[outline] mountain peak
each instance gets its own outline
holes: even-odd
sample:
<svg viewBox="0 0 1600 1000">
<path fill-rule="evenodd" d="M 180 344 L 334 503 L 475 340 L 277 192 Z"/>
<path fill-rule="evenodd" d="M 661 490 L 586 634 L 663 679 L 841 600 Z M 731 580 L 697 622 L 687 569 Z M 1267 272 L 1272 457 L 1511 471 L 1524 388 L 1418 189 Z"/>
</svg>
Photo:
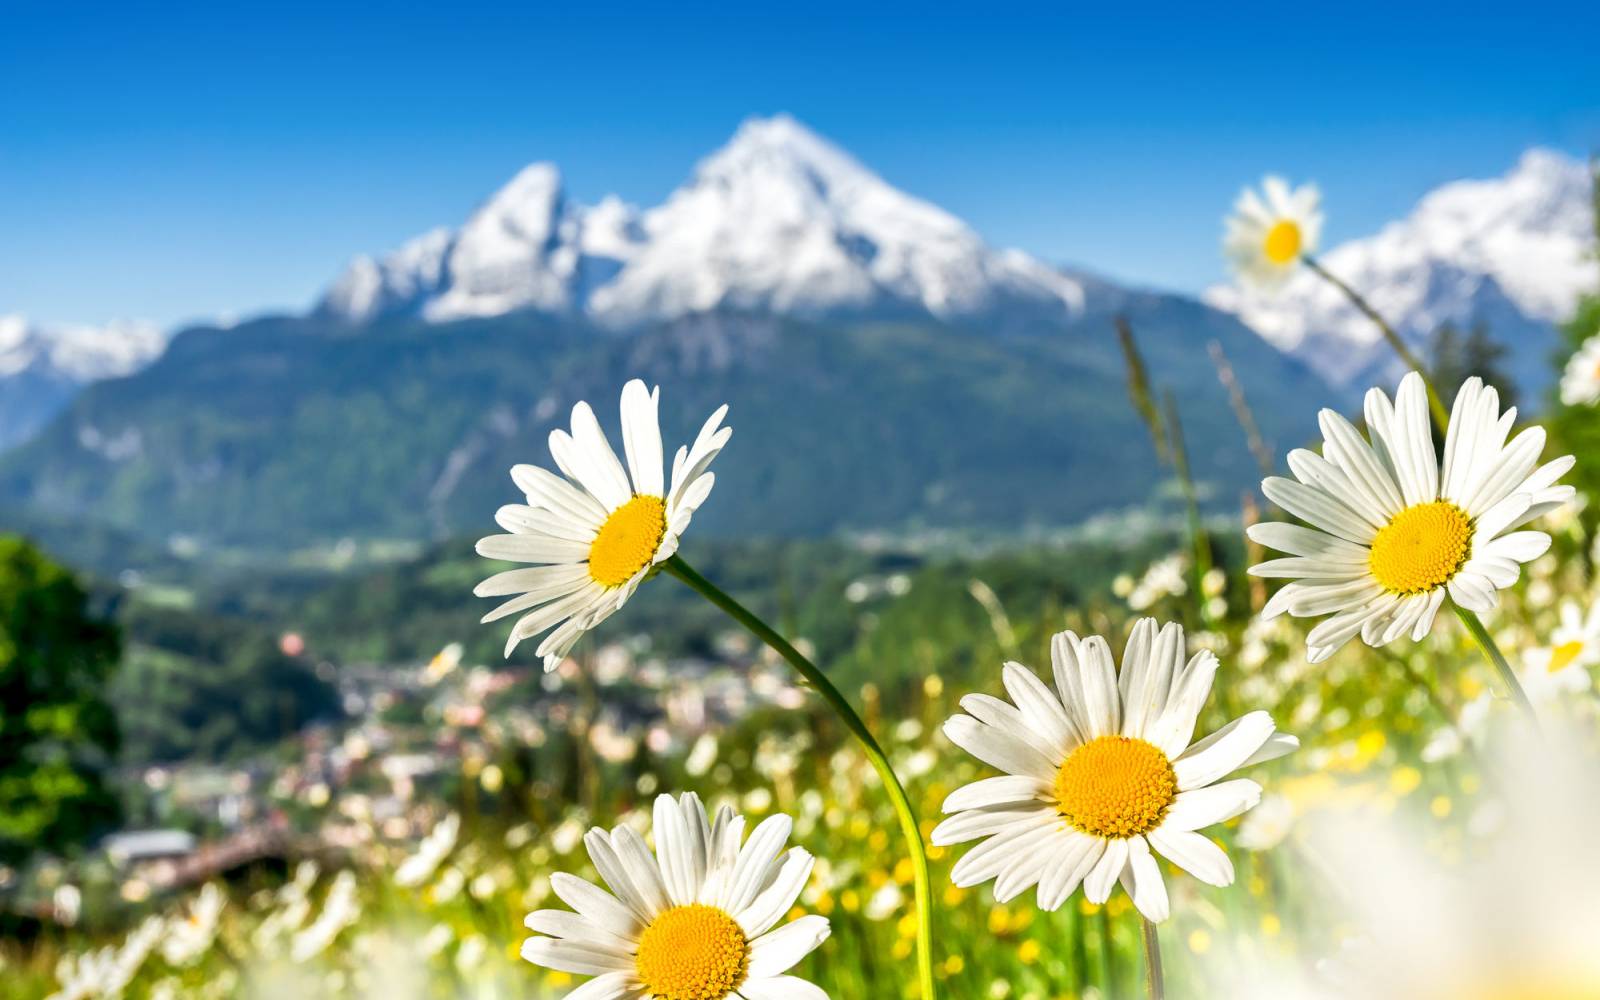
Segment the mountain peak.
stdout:
<svg viewBox="0 0 1600 1000">
<path fill-rule="evenodd" d="M 991 250 L 967 225 L 935 206 L 897 190 L 851 156 L 788 115 L 746 119 L 725 145 L 706 158 L 664 204 L 641 214 L 612 195 L 590 208 L 566 200 L 557 168 L 544 162 L 527 167 L 477 210 L 437 258 L 403 249 L 380 260 L 358 259 L 325 297 L 322 309 L 360 323 L 389 310 L 410 310 L 435 321 L 524 310 L 578 314 L 617 328 L 721 309 L 794 315 L 915 313 L 950 319 L 1019 304 L 1064 316 L 1080 306 L 1082 292 L 1077 283 L 1024 254 Z"/>
</svg>

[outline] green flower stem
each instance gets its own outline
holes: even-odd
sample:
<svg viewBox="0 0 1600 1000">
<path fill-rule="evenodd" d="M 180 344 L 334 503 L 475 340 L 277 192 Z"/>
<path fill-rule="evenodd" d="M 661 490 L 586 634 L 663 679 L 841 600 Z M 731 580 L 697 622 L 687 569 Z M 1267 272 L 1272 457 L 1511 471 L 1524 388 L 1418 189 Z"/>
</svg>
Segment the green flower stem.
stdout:
<svg viewBox="0 0 1600 1000">
<path fill-rule="evenodd" d="M 1146 967 L 1146 992 L 1149 1000 L 1165 1000 L 1164 977 L 1157 926 L 1148 919 L 1140 916 Z"/>
<path fill-rule="evenodd" d="M 1452 603 L 1459 618 L 1498 672 L 1511 697 L 1531 725 L 1538 729 L 1538 718 L 1533 706 L 1508 662 L 1481 621 L 1475 613 Z"/>
<path fill-rule="evenodd" d="M 885 753 L 864 722 L 841 693 L 819 668 L 758 617 L 689 566 L 680 556 L 674 555 L 662 564 L 663 568 L 731 617 L 789 662 L 823 698 L 840 718 L 858 742 L 881 779 L 893 805 L 913 863 L 914 885 L 918 927 L 917 942 L 918 974 L 922 1000 L 936 1000 L 932 942 L 932 898 L 927 859 L 915 812 Z"/>
<path fill-rule="evenodd" d="M 1440 432 L 1444 432 L 1448 425 L 1449 416 L 1441 398 L 1434 388 L 1421 359 L 1407 346 L 1394 329 L 1365 299 L 1349 285 L 1326 269 L 1315 257 L 1308 254 L 1302 256 L 1302 263 L 1342 293 L 1361 312 L 1377 326 L 1388 344 L 1408 367 L 1422 375 L 1426 386 L 1429 404 L 1434 420 Z"/>
</svg>

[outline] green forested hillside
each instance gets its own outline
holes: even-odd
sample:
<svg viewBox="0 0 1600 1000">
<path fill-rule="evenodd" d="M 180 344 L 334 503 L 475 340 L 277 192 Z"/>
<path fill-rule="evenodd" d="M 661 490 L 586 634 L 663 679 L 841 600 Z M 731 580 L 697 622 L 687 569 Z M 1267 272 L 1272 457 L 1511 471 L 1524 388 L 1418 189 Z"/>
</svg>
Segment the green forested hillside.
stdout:
<svg viewBox="0 0 1600 1000">
<path fill-rule="evenodd" d="M 449 538 L 490 530 L 493 509 L 515 497 L 505 471 L 517 461 L 547 462 L 546 436 L 583 397 L 612 425 L 620 384 L 636 375 L 663 385 L 663 416 L 669 441 L 688 438 L 715 405 L 729 401 L 735 434 L 699 530 L 739 537 L 820 535 L 841 530 L 1053 526 L 1148 501 L 1160 478 L 1146 434 L 1127 401 L 1111 315 L 1128 314 L 1158 381 L 1172 386 L 1183 408 L 1197 475 L 1227 499 L 1256 472 L 1205 347 L 1219 339 L 1244 382 L 1268 436 L 1289 443 L 1310 432 L 1317 405 L 1334 396 L 1320 381 L 1226 317 L 1184 299 L 1117 292 L 1094 297 L 1084 315 L 1063 329 L 1006 323 L 1007 334 L 921 323 L 812 324 L 765 318 L 712 316 L 622 336 L 527 315 L 443 325 L 395 321 L 354 329 L 314 319 L 264 319 L 230 329 L 196 329 L 180 335 L 162 361 L 136 376 L 94 385 L 38 439 L 0 460 L 0 502 L 113 526 L 137 537 L 207 548 L 229 546 L 280 552 L 341 539 Z"/>
</svg>

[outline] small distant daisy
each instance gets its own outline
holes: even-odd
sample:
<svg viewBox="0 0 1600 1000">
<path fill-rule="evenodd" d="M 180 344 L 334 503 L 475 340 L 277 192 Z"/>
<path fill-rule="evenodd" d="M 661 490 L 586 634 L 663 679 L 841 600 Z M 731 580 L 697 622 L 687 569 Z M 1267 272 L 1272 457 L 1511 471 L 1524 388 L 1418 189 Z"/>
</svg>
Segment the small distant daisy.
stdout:
<svg viewBox="0 0 1600 1000">
<path fill-rule="evenodd" d="M 536 965 L 595 978 L 567 995 L 571 1000 L 827 1000 L 823 989 L 785 973 L 829 937 L 828 919 L 810 914 L 776 927 L 795 903 L 812 870 L 814 858 L 800 847 L 782 851 L 793 824 L 780 813 L 760 823 L 745 841 L 745 820 L 723 806 L 712 821 L 693 793 L 678 798 L 659 796 L 654 806 L 655 857 L 631 826 L 591 830 L 585 839 L 591 859 L 611 893 L 564 872 L 551 876 L 551 888 L 573 910 L 538 910 L 524 921 L 537 935 L 524 943 L 521 956 Z"/>
<path fill-rule="evenodd" d="M 507 505 L 497 512 L 496 521 L 510 533 L 480 539 L 476 551 L 485 557 L 538 565 L 502 572 L 480 583 L 473 592 L 480 597 L 518 595 L 482 617 L 485 623 L 513 614 L 522 614 L 509 635 L 506 656 L 523 640 L 553 628 L 537 649 L 547 671 L 554 669 L 584 633 L 620 609 L 652 570 L 676 552 L 680 536 L 713 487 L 714 474 L 706 470 L 733 433 L 722 425 L 726 404 L 711 414 L 691 447 L 680 447 L 673 461 L 670 489 L 664 484 L 662 443 L 658 415 L 659 393 L 635 378 L 624 387 L 621 398 L 621 421 L 627 468 L 618 459 L 587 402 L 578 402 L 572 410 L 571 431 L 553 430 L 548 444 L 563 477 L 531 464 L 514 466 L 510 475 L 527 496 L 527 505 Z"/>
<path fill-rule="evenodd" d="M 1472 612 L 1493 609 L 1499 591 L 1517 582 L 1521 565 L 1546 552 L 1551 540 L 1545 532 L 1514 530 L 1570 500 L 1575 490 L 1556 483 L 1575 463 L 1570 455 L 1539 466 L 1545 431 L 1531 426 L 1508 441 L 1517 411 L 1501 412 L 1496 390 L 1471 377 L 1459 390 L 1448 425 L 1442 465 L 1433 444 L 1425 384 L 1419 374 L 1407 374 L 1393 403 L 1380 389 L 1369 390 L 1364 405 L 1370 441 L 1333 410 L 1322 410 L 1323 454 L 1297 449 L 1287 457 L 1295 479 L 1272 477 L 1262 482 L 1265 496 L 1310 526 L 1265 522 L 1249 528 L 1250 539 L 1291 555 L 1252 566 L 1251 574 L 1293 580 L 1272 597 L 1261 614 L 1269 619 L 1286 612 L 1296 618 L 1330 615 L 1307 636 L 1308 659 L 1319 663 L 1358 633 L 1368 645 L 1381 646 L 1409 633 L 1415 641 L 1427 635 L 1445 598 Z"/>
<path fill-rule="evenodd" d="M 1560 608 L 1560 625 L 1552 632 L 1549 647 L 1537 647 L 1525 653 L 1525 665 L 1521 675 L 1523 685 L 1530 698 L 1538 702 L 1558 695 L 1587 692 L 1592 686 L 1590 668 L 1600 661 L 1600 603 L 1592 606 L 1586 614 L 1575 602 L 1564 601 Z"/>
<path fill-rule="evenodd" d="M 1561 380 L 1560 395 L 1562 403 L 1568 406 L 1592 405 L 1600 400 L 1600 333 L 1589 337 L 1569 360 Z"/>
<path fill-rule="evenodd" d="M 1302 257 L 1317 250 L 1323 220 L 1318 189 L 1310 184 L 1291 190 L 1284 180 L 1274 175 L 1264 179 L 1261 193 L 1247 188 L 1241 193 L 1234 206 L 1234 213 L 1226 220 L 1224 251 L 1237 272 L 1249 283 L 1264 288 L 1273 288 L 1285 281 Z"/>
<path fill-rule="evenodd" d="M 943 730 L 956 745 L 1007 774 L 978 781 L 953 791 L 942 807 L 950 815 L 932 832 L 933 843 L 944 846 L 986 837 L 954 866 L 951 879 L 962 888 L 994 879 L 994 899 L 1004 903 L 1035 885 L 1040 908 L 1057 910 L 1081 883 L 1090 903 L 1104 903 L 1119 880 L 1142 915 L 1157 923 L 1169 914 L 1167 890 L 1152 850 L 1210 885 L 1226 886 L 1234 881 L 1233 863 L 1212 840 L 1194 831 L 1242 815 L 1260 800 L 1261 786 L 1249 779 L 1220 780 L 1241 767 L 1279 757 L 1299 746 L 1295 737 L 1279 733 L 1267 712 L 1251 712 L 1196 742 L 1190 742 L 1217 670 L 1216 656 L 1204 650 L 1187 659 L 1182 627 L 1146 618 L 1135 624 L 1118 672 L 1109 646 L 1102 637 L 1059 633 L 1052 642 L 1055 691 L 1018 663 L 1006 663 L 1002 676 L 1010 701 L 975 693 L 961 699 L 966 713 L 948 719 Z"/>
</svg>

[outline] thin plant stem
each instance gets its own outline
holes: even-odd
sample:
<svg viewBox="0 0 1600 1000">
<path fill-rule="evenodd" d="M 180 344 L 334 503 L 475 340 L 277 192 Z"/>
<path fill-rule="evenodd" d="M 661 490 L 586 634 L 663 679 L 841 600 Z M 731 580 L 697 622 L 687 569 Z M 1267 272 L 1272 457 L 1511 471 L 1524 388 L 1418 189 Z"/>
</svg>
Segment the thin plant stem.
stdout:
<svg viewBox="0 0 1600 1000">
<path fill-rule="evenodd" d="M 675 555 L 663 563 L 663 568 L 727 614 L 790 663 L 830 706 L 856 739 L 879 776 L 891 800 L 912 861 L 918 931 L 917 936 L 918 976 L 922 1000 L 936 1000 L 932 942 L 932 897 L 926 853 L 914 809 L 887 756 L 865 723 L 843 695 L 819 668 L 762 620 L 696 571 L 679 556 Z"/>
<path fill-rule="evenodd" d="M 1169 389 L 1164 395 L 1165 413 L 1165 424 L 1174 470 L 1185 499 L 1187 523 L 1193 552 L 1195 597 L 1202 622 L 1209 627 L 1214 624 L 1208 609 L 1208 601 L 1204 590 L 1206 578 L 1212 567 L 1211 545 L 1201 514 L 1197 492 L 1191 473 L 1183 431 L 1175 399 Z"/>
<path fill-rule="evenodd" d="M 1165 1000 L 1164 977 L 1157 926 L 1148 919 L 1141 916 L 1141 927 L 1145 958 L 1145 975 L 1147 997 L 1151 1000 Z"/>
<path fill-rule="evenodd" d="M 1308 254 L 1300 258 L 1306 266 L 1342 293 L 1361 312 L 1378 327 L 1384 338 L 1406 366 L 1423 377 L 1427 390 L 1428 401 L 1433 418 L 1441 434 L 1447 428 L 1449 417 L 1446 407 L 1429 379 L 1423 362 L 1404 342 L 1395 330 L 1369 302 L 1349 285 L 1326 269 L 1315 257 Z"/>
<path fill-rule="evenodd" d="M 1499 674 L 1511 697 L 1531 725 L 1538 729 L 1538 718 L 1533 706 L 1511 667 L 1486 628 L 1475 613 L 1452 603 L 1457 615 Z"/>
</svg>

